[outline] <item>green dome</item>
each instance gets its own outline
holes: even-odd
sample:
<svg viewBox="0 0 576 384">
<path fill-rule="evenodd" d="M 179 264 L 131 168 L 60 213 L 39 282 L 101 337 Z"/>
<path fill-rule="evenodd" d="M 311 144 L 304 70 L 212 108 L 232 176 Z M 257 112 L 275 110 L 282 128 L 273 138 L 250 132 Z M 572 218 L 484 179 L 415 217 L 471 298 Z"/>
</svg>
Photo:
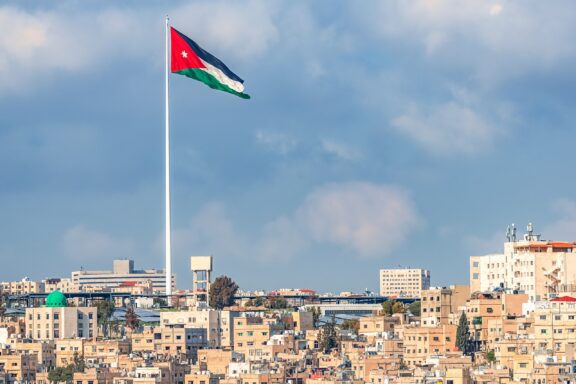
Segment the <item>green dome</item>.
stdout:
<svg viewBox="0 0 576 384">
<path fill-rule="evenodd" d="M 47 296 L 46 301 L 46 307 L 66 307 L 67 305 L 67 301 L 65 295 L 63 294 L 59 291 L 53 291 Z"/>
</svg>

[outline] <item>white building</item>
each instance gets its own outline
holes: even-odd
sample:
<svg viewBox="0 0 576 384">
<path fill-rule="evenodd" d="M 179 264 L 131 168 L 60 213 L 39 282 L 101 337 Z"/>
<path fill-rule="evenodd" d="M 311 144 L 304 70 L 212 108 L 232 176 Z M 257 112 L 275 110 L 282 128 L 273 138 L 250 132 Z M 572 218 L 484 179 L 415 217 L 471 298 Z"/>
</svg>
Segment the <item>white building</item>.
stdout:
<svg viewBox="0 0 576 384">
<path fill-rule="evenodd" d="M 134 270 L 134 260 L 123 259 L 113 261 L 113 271 L 90 271 L 84 270 L 72 272 L 71 276 L 73 285 L 77 286 L 82 291 L 108 291 L 112 288 L 117 287 L 123 283 L 129 282 L 144 283 L 151 280 L 154 292 L 164 292 L 166 278 L 164 270 L 153 269 L 143 270 Z M 175 274 L 172 278 L 173 291 L 176 285 L 175 280 Z"/>
<path fill-rule="evenodd" d="M 537 301 L 558 296 L 563 293 L 573 293 L 576 289 L 576 243 L 570 242 L 547 241 L 541 240 L 540 236 L 533 233 L 532 225 L 530 224 L 527 231 L 522 240 L 516 240 L 515 229 L 508 236 L 508 240 L 504 245 L 504 252 L 500 254 L 493 254 L 470 257 L 470 284 L 471 292 L 479 291 L 484 292 L 496 289 L 505 289 L 523 291 L 528 294 L 530 301 Z"/>
<path fill-rule="evenodd" d="M 412 297 L 417 298 L 421 296 L 421 290 L 430 288 L 430 271 L 424 269 L 414 268 L 400 268 L 396 269 L 380 269 L 380 295 L 390 297 Z"/>
</svg>

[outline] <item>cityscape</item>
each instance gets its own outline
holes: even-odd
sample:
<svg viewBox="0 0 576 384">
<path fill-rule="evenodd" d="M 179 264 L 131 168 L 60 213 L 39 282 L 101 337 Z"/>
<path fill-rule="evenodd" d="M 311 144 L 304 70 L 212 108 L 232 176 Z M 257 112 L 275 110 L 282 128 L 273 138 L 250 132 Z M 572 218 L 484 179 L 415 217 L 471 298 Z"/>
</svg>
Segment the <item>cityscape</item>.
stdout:
<svg viewBox="0 0 576 384">
<path fill-rule="evenodd" d="M 501 253 L 470 257 L 470 284 L 435 287 L 430 285 L 431 271 L 420 268 L 383 268 L 371 277 L 379 282 L 379 291 L 324 293 L 308 288 L 286 288 L 273 291 L 243 291 L 230 276 L 213 277 L 214 256 L 190 256 L 190 276 L 193 289 L 179 290 L 174 275 L 172 295 L 165 295 L 166 276 L 161 269 L 139 270 L 132 259 L 116 259 L 108 271 L 76 270 L 69 275 L 36 281 L 28 279 L 1 282 L 0 365 L 1 383 L 51 382 L 94 383 L 170 383 L 195 384 L 223 383 L 248 384 L 290 383 L 334 384 L 339 383 L 555 383 L 576 381 L 576 260 L 573 256 L 576 243 L 542 239 L 529 223 L 523 236 L 516 236 L 516 226 L 509 227 Z"/>
<path fill-rule="evenodd" d="M 0 384 L 576 384 L 576 179 L 572 177 L 576 136 L 576 2 L 568 0 L 311 0 L 122 0 L 0 1 L 0 324 Z"/>
</svg>

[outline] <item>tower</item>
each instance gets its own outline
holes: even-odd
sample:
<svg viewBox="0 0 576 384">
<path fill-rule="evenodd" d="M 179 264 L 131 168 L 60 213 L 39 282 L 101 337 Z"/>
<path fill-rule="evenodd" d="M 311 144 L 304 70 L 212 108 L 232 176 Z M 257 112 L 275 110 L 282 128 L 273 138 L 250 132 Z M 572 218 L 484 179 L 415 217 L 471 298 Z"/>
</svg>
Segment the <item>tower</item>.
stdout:
<svg viewBox="0 0 576 384">
<path fill-rule="evenodd" d="M 192 290 L 198 302 L 207 302 L 209 289 L 210 289 L 212 266 L 212 256 L 191 256 L 191 267 L 193 282 Z"/>
</svg>

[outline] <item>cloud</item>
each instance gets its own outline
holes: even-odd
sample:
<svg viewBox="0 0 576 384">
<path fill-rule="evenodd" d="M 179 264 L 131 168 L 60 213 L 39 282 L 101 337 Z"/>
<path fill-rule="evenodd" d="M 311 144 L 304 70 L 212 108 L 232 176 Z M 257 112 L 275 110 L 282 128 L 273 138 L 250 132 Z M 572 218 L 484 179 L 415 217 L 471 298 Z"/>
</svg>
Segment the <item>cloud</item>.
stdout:
<svg viewBox="0 0 576 384">
<path fill-rule="evenodd" d="M 0 9 L 0 93 L 11 92 L 24 92 L 31 86 L 37 87 L 39 82 L 59 73 L 85 73 L 101 66 L 109 66 L 122 61 L 133 61 L 145 58 L 150 65 L 162 65 L 164 40 L 163 21 L 155 7 L 144 7 L 136 11 L 126 8 L 107 7 L 99 9 L 92 9 L 88 12 L 81 8 L 64 7 L 56 10 L 29 10 L 3 5 Z M 228 57 L 251 59 L 262 54 L 276 42 L 278 33 L 273 21 L 274 7 L 270 7 L 267 2 L 253 1 L 237 4 L 221 1 L 205 1 L 169 9 L 168 13 L 176 15 L 177 21 L 186 20 L 180 24 L 183 32 L 192 36 L 215 53 L 226 52 Z"/>
<path fill-rule="evenodd" d="M 481 81 L 497 82 L 535 70 L 546 69 L 575 58 L 576 49 L 572 43 L 576 32 L 576 26 L 572 20 L 575 5 L 568 1 L 553 5 L 539 1 L 515 2 L 472 0 L 464 2 L 456 0 L 418 0 L 410 1 L 395 0 L 376 3 L 369 7 L 353 4 L 350 13 L 359 26 L 368 30 L 371 34 L 391 42 L 402 39 L 403 45 L 417 45 L 436 63 L 448 68 L 462 68 L 472 72 L 472 76 Z"/>
<path fill-rule="evenodd" d="M 279 217 L 264 225 L 257 235 L 252 235 L 247 231 L 242 231 L 243 225 L 236 225 L 230 217 L 224 205 L 218 202 L 211 202 L 202 207 L 190 221 L 188 225 L 174 230 L 172 236 L 174 252 L 185 255 L 202 254 L 215 255 L 222 259 L 241 258 L 269 262 L 285 262 L 293 258 L 302 246 L 305 240 L 300 232 L 289 219 Z M 163 248 L 164 242 L 163 237 L 157 243 L 157 249 Z"/>
<path fill-rule="evenodd" d="M 257 143 L 265 147 L 269 151 L 277 153 L 283 155 L 285 155 L 292 151 L 296 148 L 298 144 L 298 140 L 290 135 L 285 133 L 279 132 L 268 131 L 258 130 L 255 134 L 255 136 Z"/>
<path fill-rule="evenodd" d="M 202 207 L 186 227 L 173 230 L 173 241 L 175 252 L 188 255 L 195 254 L 211 254 L 223 258 L 235 258 L 239 257 L 265 262 L 286 262 L 310 253 L 312 247 L 316 244 L 342 247 L 353 252 L 360 257 L 384 256 L 404 242 L 410 232 L 418 227 L 422 221 L 413 203 L 403 190 L 395 187 L 365 182 L 351 182 L 325 185 L 312 191 L 295 211 L 288 215 L 278 217 L 266 223 L 258 230 L 253 233 L 244 230 L 241 224 L 236 225 L 227 213 L 223 204 L 214 202 Z"/>
<path fill-rule="evenodd" d="M 324 243 L 331 243 L 349 248 L 357 252 L 359 256 L 383 256 L 405 241 L 409 233 L 422 222 L 413 203 L 401 189 L 384 185 L 364 182 L 350 182 L 338 184 L 330 184 L 319 188 L 310 194 L 296 213 L 297 222 L 302 224 L 310 233 L 314 240 Z"/>
<path fill-rule="evenodd" d="M 347 161 L 356 161 L 362 158 L 362 155 L 360 151 L 345 144 L 336 141 L 331 139 L 322 139 L 321 142 L 322 149 L 327 153 L 340 159 Z"/>
<path fill-rule="evenodd" d="M 197 38 L 205 46 L 220 51 L 238 58 L 249 59 L 261 55 L 273 46 L 279 40 L 278 32 L 274 20 L 277 13 L 276 8 L 268 2 L 262 1 L 248 1 L 240 3 L 225 1 L 202 1 L 175 8 L 171 13 L 175 15 L 175 26 L 186 25 L 186 30 L 181 31 Z M 218 20 L 217 24 L 213 20 Z"/>
<path fill-rule="evenodd" d="M 116 238 L 109 234 L 88 228 L 82 225 L 77 225 L 65 231 L 62 240 L 62 246 L 65 256 L 71 259 L 80 261 L 89 259 L 92 260 L 100 258 L 123 258 L 132 256 L 134 251 L 134 246 L 132 241 L 128 239 L 122 239 Z"/>
<path fill-rule="evenodd" d="M 407 112 L 391 120 L 391 126 L 399 132 L 433 153 L 440 154 L 475 154 L 490 148 L 498 132 L 492 124 L 471 108 L 456 102 L 448 102 L 424 111 L 420 107 L 412 106 Z"/>
</svg>

